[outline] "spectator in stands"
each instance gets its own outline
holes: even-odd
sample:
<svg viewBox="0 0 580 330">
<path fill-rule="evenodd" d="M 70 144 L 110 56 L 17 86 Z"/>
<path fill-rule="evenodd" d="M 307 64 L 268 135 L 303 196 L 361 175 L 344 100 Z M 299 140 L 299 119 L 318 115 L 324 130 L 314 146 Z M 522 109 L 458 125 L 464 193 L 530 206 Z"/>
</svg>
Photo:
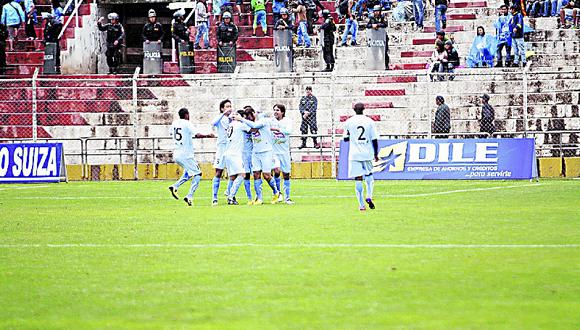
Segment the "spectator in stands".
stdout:
<svg viewBox="0 0 580 330">
<path fill-rule="evenodd" d="M 467 66 L 471 68 L 478 67 L 493 67 L 493 62 L 497 49 L 497 43 L 495 38 L 489 35 L 486 35 L 483 27 L 479 26 L 477 29 L 477 35 L 474 40 L 471 47 L 470 52 L 466 60 Z"/>
<path fill-rule="evenodd" d="M 306 90 L 306 95 L 301 98 L 299 106 L 299 110 L 302 118 L 300 129 L 302 135 L 308 135 L 309 128 L 312 135 L 317 135 L 317 121 L 316 117 L 317 109 L 317 99 L 312 93 L 312 87 L 307 85 Z M 299 149 L 306 148 L 307 137 L 301 137 L 302 143 Z M 317 136 L 312 137 L 315 148 L 321 148 L 317 141 Z"/>
<path fill-rule="evenodd" d="M 511 49 L 512 41 L 511 37 L 510 24 L 511 16 L 508 12 L 508 8 L 505 4 L 500 7 L 500 13 L 498 19 L 494 22 L 494 26 L 496 30 L 497 54 L 497 67 L 503 67 L 502 52 L 505 46 L 506 58 L 505 67 L 509 66 L 511 62 Z"/>
<path fill-rule="evenodd" d="M 206 5 L 205 0 L 198 0 L 195 11 L 195 24 L 196 28 L 195 45 L 195 49 L 201 49 L 199 43 L 201 38 L 203 37 L 204 45 L 205 49 L 208 49 L 210 45 L 209 40 L 209 33 L 208 18 L 209 16 Z"/>
<path fill-rule="evenodd" d="M 120 51 L 122 46 L 122 42 L 125 34 L 123 26 L 119 22 L 119 18 L 118 14 L 114 13 L 109 13 L 108 18 L 110 23 L 103 25 L 104 17 L 101 17 L 98 21 L 97 25 L 99 30 L 106 32 L 106 49 L 107 64 L 109 67 L 109 74 L 116 74 L 119 66 L 120 65 L 121 55 Z"/>
<path fill-rule="evenodd" d="M 267 17 L 265 4 L 265 0 L 251 0 L 251 8 L 254 13 L 253 30 L 253 34 L 252 36 L 256 37 L 256 31 L 258 23 L 260 24 L 263 32 L 263 36 L 267 36 L 267 23 L 266 21 Z"/>
<path fill-rule="evenodd" d="M 227 11 L 222 14 L 222 21 L 218 27 L 217 35 L 218 45 L 221 46 L 227 45 L 230 46 L 234 46 L 238 38 L 238 28 L 231 21 L 232 14 Z"/>
<path fill-rule="evenodd" d="M 429 0 L 431 5 L 433 6 L 434 5 L 435 11 L 434 15 L 435 17 L 435 27 L 437 32 L 442 30 L 446 28 L 446 13 L 448 5 L 448 1 L 446 0 L 435 0 L 434 4 L 432 0 Z"/>
<path fill-rule="evenodd" d="M 579 9 L 575 8 L 574 2 L 570 1 L 569 3 L 560 10 L 560 26 L 563 28 L 568 28 L 567 21 L 571 21 L 572 23 L 571 27 L 574 28 L 578 28 L 579 23 L 578 10 Z"/>
<path fill-rule="evenodd" d="M 243 11 L 242 10 L 243 0 L 236 0 L 236 7 L 237 11 L 238 19 L 239 24 L 242 25 L 242 15 Z"/>
<path fill-rule="evenodd" d="M 323 43 L 322 48 L 323 54 L 323 58 L 326 64 L 326 68 L 322 71 L 329 72 L 334 70 L 335 61 L 334 54 L 334 42 L 335 38 L 334 33 L 337 29 L 329 10 L 326 9 L 322 11 L 324 22 L 320 27 L 321 31 L 324 31 Z"/>
<path fill-rule="evenodd" d="M 281 17 L 281 11 L 282 9 L 286 9 L 288 5 L 288 1 L 286 0 L 273 0 L 272 8 L 273 16 L 273 20 L 276 24 Z"/>
<path fill-rule="evenodd" d="M 437 47 L 437 42 L 440 41 L 444 43 L 450 39 L 448 38 L 447 37 L 445 31 L 437 31 L 436 34 L 435 43 L 435 47 Z"/>
<path fill-rule="evenodd" d="M 55 43 L 56 45 L 55 59 L 56 71 L 58 73 L 60 73 L 60 50 L 59 35 L 61 32 L 64 25 L 51 14 L 45 13 L 44 17 L 46 21 L 43 33 L 45 45 L 47 43 Z"/>
<path fill-rule="evenodd" d="M 219 25 L 220 21 L 221 11 L 221 0 L 213 0 L 211 4 L 211 11 L 214 17 L 214 21 Z"/>
<path fill-rule="evenodd" d="M 228 0 L 222 0 L 220 4 L 220 10 L 222 14 L 222 20 L 223 18 L 223 14 L 226 12 L 230 12 L 228 13 L 233 14 L 233 9 L 232 2 L 231 2 Z M 233 21 L 232 22 L 233 24 Z"/>
<path fill-rule="evenodd" d="M 519 10 L 519 8 L 517 5 L 513 5 L 511 8 L 512 17 L 510 21 L 510 27 L 512 34 L 511 34 L 514 51 L 514 55 L 513 66 L 517 67 L 521 61 L 523 67 L 525 67 L 526 63 L 526 48 L 524 40 L 524 27 L 523 16 Z"/>
<path fill-rule="evenodd" d="M 298 35 L 297 46 L 300 47 L 304 46 L 307 48 L 311 48 L 311 41 L 307 31 L 307 23 L 306 8 L 303 3 L 302 0 L 298 0 L 298 2 L 294 2 L 292 12 L 297 15 L 298 26 L 297 35 Z"/>
<path fill-rule="evenodd" d="M 307 20 L 307 30 L 309 35 L 313 35 L 314 33 L 314 22 L 319 20 L 318 14 L 316 9 L 320 7 L 320 10 L 324 10 L 325 8 L 320 1 L 321 0 L 304 0 L 304 4 L 306 8 Z"/>
<path fill-rule="evenodd" d="M 185 44 L 189 43 L 191 48 L 193 45 L 190 40 L 190 33 L 189 29 L 184 21 L 185 11 L 183 8 L 178 10 L 173 14 L 174 20 L 171 31 L 172 31 L 172 37 L 176 43 L 181 44 Z"/>
<path fill-rule="evenodd" d="M 448 66 L 448 56 L 447 52 L 445 48 L 445 44 L 441 40 L 437 40 L 436 45 L 436 50 L 432 53 L 431 60 L 431 73 L 437 72 L 440 73 L 444 73 Z M 430 80 L 435 82 L 435 78 L 434 74 L 430 74 Z M 441 75 L 437 75 L 437 80 L 442 81 L 444 77 Z"/>
<path fill-rule="evenodd" d="M 445 103 L 445 99 L 441 96 L 436 96 L 436 104 L 438 107 L 435 114 L 435 118 L 432 129 L 432 132 L 436 134 L 449 134 L 451 126 L 450 125 L 450 111 L 449 107 Z M 446 138 L 449 136 L 444 135 L 434 136 L 437 138 Z"/>
<path fill-rule="evenodd" d="M 15 49 L 14 48 L 14 44 L 17 43 L 18 37 L 18 31 L 22 25 L 26 20 L 24 12 L 20 4 L 19 5 L 20 0 L 14 0 L 5 4 L 2 8 L 1 23 L 7 27 L 9 34 L 9 39 L 13 41 L 12 44 L 11 50 Z"/>
<path fill-rule="evenodd" d="M 413 10 L 413 3 L 409 0 L 402 0 L 400 1 L 399 1 L 392 14 L 392 19 L 396 22 L 403 22 L 410 21 L 414 19 Z"/>
<path fill-rule="evenodd" d="M 385 16 L 382 14 L 380 5 L 376 5 L 374 9 L 373 13 L 369 20 L 367 24 L 367 29 L 372 29 L 377 30 L 381 28 L 387 28 L 387 22 Z M 385 41 L 385 66 L 386 70 L 389 70 L 390 59 L 389 54 L 389 37 L 387 33 Z M 386 29 L 385 32 L 386 34 Z"/>
<path fill-rule="evenodd" d="M 570 1 L 564 0 L 552 0 L 551 3 L 551 16 L 554 17 L 558 17 L 560 13 L 561 9 L 565 4 L 569 2 Z"/>
<path fill-rule="evenodd" d="M 65 16 L 64 9 L 59 0 L 51 0 L 51 13 L 53 17 L 53 19 L 61 23 L 62 24 L 64 24 L 64 14 Z"/>
<path fill-rule="evenodd" d="M 9 34 L 6 26 L 2 23 L 0 23 L 0 75 L 4 75 L 6 72 L 7 63 L 6 60 L 6 41 L 9 36 Z"/>
<path fill-rule="evenodd" d="M 542 0 L 532 0 L 527 3 L 527 7 L 526 10 L 528 14 L 529 17 L 537 18 L 543 15 L 544 1 Z"/>
<path fill-rule="evenodd" d="M 415 24 L 415 29 L 419 31 L 423 31 L 423 27 L 424 15 L 425 8 L 423 0 L 412 0 L 414 12 Z"/>
<path fill-rule="evenodd" d="M 484 94 L 481 96 L 482 106 L 482 110 L 480 122 L 480 132 L 488 132 L 491 136 L 495 131 L 495 127 L 494 123 L 495 117 L 495 112 L 492 106 L 488 103 L 490 99 L 489 94 Z"/>
<path fill-rule="evenodd" d="M 37 24 L 37 19 L 36 8 L 33 0 L 24 0 L 24 9 L 26 17 L 26 21 L 25 28 L 26 36 L 28 40 L 35 40 L 37 37 L 35 29 L 35 25 Z"/>
<path fill-rule="evenodd" d="M 142 33 L 142 38 L 144 42 L 148 44 L 152 42 L 161 43 L 164 36 L 163 26 L 157 21 L 156 13 L 154 9 L 150 9 L 148 13 L 148 22 L 144 25 Z"/>
<path fill-rule="evenodd" d="M 281 17 L 275 23 L 274 29 L 277 30 L 283 30 L 292 29 L 292 23 L 290 19 L 288 14 L 288 10 L 286 8 L 282 8 L 280 11 Z"/>
<path fill-rule="evenodd" d="M 454 73 L 455 68 L 457 68 L 460 64 L 460 59 L 457 51 L 454 47 L 453 42 L 449 40 L 445 42 L 445 47 L 447 54 L 447 72 L 451 74 Z M 454 76 L 450 74 L 449 79 L 450 80 L 454 80 Z"/>
<path fill-rule="evenodd" d="M 352 34 L 351 41 L 351 45 L 354 46 L 358 45 L 356 41 L 356 37 L 358 29 L 358 23 L 354 14 L 352 10 L 354 4 L 354 0 L 348 0 L 348 8 L 347 13 L 345 19 L 345 29 L 342 37 L 341 46 L 347 46 L 347 39 L 349 34 Z"/>
</svg>

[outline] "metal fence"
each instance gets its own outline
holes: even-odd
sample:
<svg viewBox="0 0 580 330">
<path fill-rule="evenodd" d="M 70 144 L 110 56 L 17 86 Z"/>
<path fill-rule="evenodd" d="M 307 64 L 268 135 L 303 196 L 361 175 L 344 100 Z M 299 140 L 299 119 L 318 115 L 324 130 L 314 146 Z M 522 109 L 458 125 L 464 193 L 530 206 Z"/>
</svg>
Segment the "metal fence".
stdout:
<svg viewBox="0 0 580 330">
<path fill-rule="evenodd" d="M 579 133 L 580 73 L 518 70 L 491 71 L 484 69 L 438 74 L 432 83 L 430 71 L 426 70 L 413 72 L 358 72 L 348 75 L 339 73 L 261 74 L 246 75 L 232 74 L 151 77 L 139 75 L 138 70 L 134 75 L 99 79 L 76 77 L 48 78 L 36 75 L 26 79 L 0 80 L 0 141 L 42 140 L 63 141 L 69 164 L 158 164 L 172 162 L 172 143 L 169 137 L 169 128 L 179 108 L 189 108 L 192 122 L 203 132 L 209 133 L 211 118 L 218 114 L 218 104 L 222 99 L 230 98 L 235 110 L 247 105 L 268 113 L 276 103 L 285 104 L 288 116 L 294 124 L 291 146 L 293 161 L 335 161 L 343 132 L 342 125 L 353 113 L 352 106 L 361 101 L 366 107 L 365 113 L 376 121 L 378 130 L 385 138 L 482 137 L 535 137 L 538 156 L 580 156 Z M 489 103 L 495 111 L 494 130 L 481 131 L 483 93 L 490 95 Z M 215 139 L 202 139 L 197 142 L 197 156 L 201 162 L 211 162 L 215 151 Z M 308 102 L 303 101 L 308 85 L 317 100 L 317 110 L 304 117 Z M 443 97 L 446 107 L 442 107 L 437 96 Z"/>
</svg>

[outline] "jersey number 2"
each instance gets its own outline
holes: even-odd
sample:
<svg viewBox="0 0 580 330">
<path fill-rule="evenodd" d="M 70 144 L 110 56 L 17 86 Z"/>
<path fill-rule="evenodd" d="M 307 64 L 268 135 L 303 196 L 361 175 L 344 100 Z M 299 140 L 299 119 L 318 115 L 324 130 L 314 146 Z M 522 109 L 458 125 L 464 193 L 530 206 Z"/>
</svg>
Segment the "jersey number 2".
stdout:
<svg viewBox="0 0 580 330">
<path fill-rule="evenodd" d="M 359 126 L 358 125 L 357 130 L 360 130 L 360 134 L 358 138 L 359 141 L 366 141 L 366 138 L 364 137 L 365 129 L 363 126 Z"/>
</svg>

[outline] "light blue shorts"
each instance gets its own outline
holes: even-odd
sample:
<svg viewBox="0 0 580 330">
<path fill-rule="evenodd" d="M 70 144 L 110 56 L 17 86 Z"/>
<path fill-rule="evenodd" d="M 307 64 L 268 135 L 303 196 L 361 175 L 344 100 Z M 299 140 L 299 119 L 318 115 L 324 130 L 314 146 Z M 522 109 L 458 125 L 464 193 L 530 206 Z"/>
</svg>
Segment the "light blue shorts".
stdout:
<svg viewBox="0 0 580 330">
<path fill-rule="evenodd" d="M 364 176 L 372 174 L 373 167 L 372 165 L 372 161 L 368 160 L 369 161 L 360 161 L 353 160 L 349 161 L 348 173 L 348 177 L 352 179 L 360 176 Z"/>
<path fill-rule="evenodd" d="M 274 168 L 278 168 L 284 173 L 290 173 L 291 171 L 291 160 L 289 152 L 284 154 L 274 154 L 273 156 L 274 162 L 273 166 Z"/>
<path fill-rule="evenodd" d="M 225 158 L 226 167 L 228 175 L 229 176 L 231 176 L 245 173 L 243 161 L 242 156 L 238 155 L 226 155 Z"/>
<path fill-rule="evenodd" d="M 252 156 L 252 171 L 255 172 L 259 171 L 268 173 L 271 172 L 273 165 L 273 155 L 272 151 L 268 151 L 264 152 L 258 153 L 253 153 Z"/>
<path fill-rule="evenodd" d="M 176 163 L 181 166 L 184 170 L 190 177 L 194 176 L 199 175 L 201 174 L 201 170 L 196 160 L 192 158 L 184 158 L 180 159 L 175 159 Z"/>
<path fill-rule="evenodd" d="M 222 171 L 225 167 L 225 161 L 224 156 L 226 145 L 222 144 L 221 145 L 217 145 L 217 149 L 216 151 L 215 158 L 213 166 L 216 169 L 222 169 Z"/>
<path fill-rule="evenodd" d="M 245 173 L 252 173 L 252 154 L 251 152 L 249 153 L 243 153 L 243 161 Z"/>
</svg>

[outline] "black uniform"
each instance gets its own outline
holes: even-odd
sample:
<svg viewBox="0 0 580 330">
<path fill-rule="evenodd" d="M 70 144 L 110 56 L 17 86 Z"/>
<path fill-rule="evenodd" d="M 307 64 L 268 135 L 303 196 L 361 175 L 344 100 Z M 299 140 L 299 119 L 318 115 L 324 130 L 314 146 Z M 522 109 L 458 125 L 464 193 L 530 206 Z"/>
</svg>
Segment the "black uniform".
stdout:
<svg viewBox="0 0 580 330">
<path fill-rule="evenodd" d="M 98 26 L 99 31 L 106 31 L 106 41 L 107 49 L 106 53 L 107 59 L 107 64 L 109 67 L 109 73 L 115 73 L 120 63 L 121 54 L 120 51 L 122 45 L 122 41 L 124 36 L 124 30 L 121 24 L 108 24 L 102 25 L 99 21 Z M 119 41 L 117 45 L 114 44 L 115 41 Z"/>
<path fill-rule="evenodd" d="M 445 104 L 441 104 L 438 108 L 435 115 L 435 119 L 432 132 L 435 133 L 450 133 L 450 111 L 449 107 Z M 438 136 L 435 138 L 445 138 L 445 136 Z"/>
<path fill-rule="evenodd" d="M 44 33 L 44 43 L 56 43 L 56 52 L 55 56 L 57 73 L 60 67 L 60 46 L 59 42 L 58 37 L 64 25 L 56 20 L 47 20 L 45 25 L 43 35 Z"/>
<path fill-rule="evenodd" d="M 7 27 L 3 24 L 0 23 L 0 75 L 4 75 L 6 70 L 7 63 L 6 62 L 6 41 L 9 35 L 8 32 Z"/>
<path fill-rule="evenodd" d="M 280 30 L 280 27 L 285 27 L 286 30 L 292 30 L 293 24 L 292 26 L 292 22 L 289 18 L 285 20 L 282 17 L 275 22 L 274 30 Z"/>
<path fill-rule="evenodd" d="M 495 120 L 495 112 L 492 106 L 488 104 L 484 104 L 482 107 L 482 116 L 480 122 L 480 132 L 486 132 L 492 135 L 495 131 L 494 118 Z"/>
<path fill-rule="evenodd" d="M 377 24 L 379 28 L 384 28 L 386 29 L 388 25 L 386 20 L 384 16 L 380 15 L 378 18 L 373 15 L 369 18 L 369 20 L 367 25 L 367 29 L 371 29 L 372 25 Z M 389 38 L 388 34 L 386 34 L 385 39 L 385 66 L 386 70 L 389 70 L 390 59 L 389 54 Z"/>
<path fill-rule="evenodd" d="M 317 123 L 316 116 L 318 103 L 317 98 L 313 95 L 310 96 L 304 96 L 300 99 L 299 110 L 302 120 L 300 127 L 300 130 L 303 135 L 307 135 L 309 128 L 312 135 L 317 135 Z M 306 137 L 301 137 L 302 143 L 301 148 L 306 147 Z M 312 136 L 315 148 L 318 145 L 317 138 Z M 305 112 L 309 112 L 308 116 L 305 120 L 304 115 Z"/>
<path fill-rule="evenodd" d="M 318 15 L 316 10 L 318 6 L 321 10 L 324 10 L 325 8 L 320 1 L 321 0 L 303 0 L 304 6 L 306 7 L 307 23 L 307 31 L 309 35 L 312 35 L 314 31 L 314 21 L 318 19 Z"/>
<path fill-rule="evenodd" d="M 153 23 L 149 22 L 144 25 L 142 34 L 142 38 L 144 42 L 147 41 L 153 42 L 162 40 L 164 36 L 164 33 L 162 25 L 158 22 Z"/>
<path fill-rule="evenodd" d="M 217 38 L 218 42 L 227 43 L 232 42 L 235 44 L 238 38 L 238 29 L 231 21 L 229 24 L 225 24 L 225 22 L 220 23 L 217 33 Z"/>
<path fill-rule="evenodd" d="M 181 20 L 176 20 L 173 25 L 172 28 L 172 37 L 176 42 L 177 43 L 181 43 L 184 41 L 188 43 L 189 43 L 193 50 L 193 44 L 190 40 L 190 32 L 188 26 Z"/>
<path fill-rule="evenodd" d="M 336 26 L 332 18 L 333 17 L 328 17 L 320 27 L 324 32 L 323 46 L 322 51 L 323 49 L 323 57 L 326 64 L 326 70 L 331 72 L 334 68 L 335 60 L 333 51 L 333 47 L 335 38 L 334 33 L 336 30 Z"/>
</svg>

